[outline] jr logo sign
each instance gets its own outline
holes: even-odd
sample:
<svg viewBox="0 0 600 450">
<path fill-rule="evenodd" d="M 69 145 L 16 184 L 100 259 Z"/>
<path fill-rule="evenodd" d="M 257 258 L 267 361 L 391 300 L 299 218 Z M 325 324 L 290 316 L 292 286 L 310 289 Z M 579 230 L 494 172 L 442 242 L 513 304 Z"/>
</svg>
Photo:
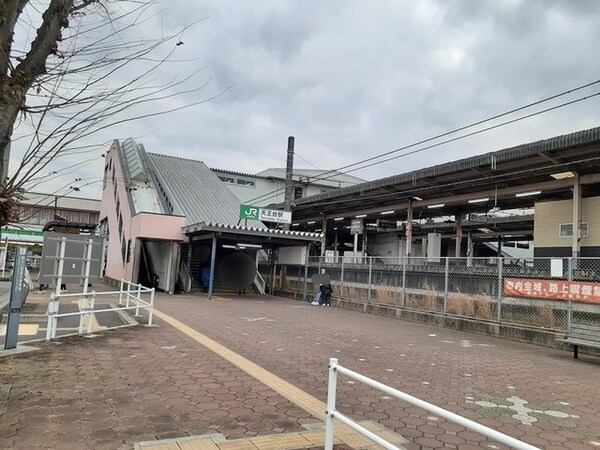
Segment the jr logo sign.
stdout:
<svg viewBox="0 0 600 450">
<path fill-rule="evenodd" d="M 250 219 L 259 220 L 259 214 L 260 208 L 254 206 L 246 205 L 241 205 L 240 214 L 240 218 L 243 219 Z"/>
</svg>

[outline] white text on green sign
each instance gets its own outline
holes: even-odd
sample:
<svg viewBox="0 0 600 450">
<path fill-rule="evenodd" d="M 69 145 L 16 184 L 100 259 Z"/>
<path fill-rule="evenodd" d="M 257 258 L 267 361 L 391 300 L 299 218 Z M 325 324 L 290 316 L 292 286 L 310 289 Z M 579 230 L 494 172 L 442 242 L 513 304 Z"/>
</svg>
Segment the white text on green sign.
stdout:
<svg viewBox="0 0 600 450">
<path fill-rule="evenodd" d="M 261 207 L 246 205 L 242 205 L 240 211 L 240 219 L 248 219 L 259 220 L 267 222 L 287 223 L 291 223 L 292 216 L 290 212 L 261 208 Z"/>
</svg>

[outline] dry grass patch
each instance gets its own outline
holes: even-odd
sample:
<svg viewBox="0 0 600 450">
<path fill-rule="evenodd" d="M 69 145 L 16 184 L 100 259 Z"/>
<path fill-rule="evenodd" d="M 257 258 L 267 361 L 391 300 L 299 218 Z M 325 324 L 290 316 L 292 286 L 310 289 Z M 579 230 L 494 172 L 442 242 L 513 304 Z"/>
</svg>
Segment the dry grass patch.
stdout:
<svg viewBox="0 0 600 450">
<path fill-rule="evenodd" d="M 538 306 L 537 309 L 538 316 L 540 321 L 540 325 L 543 327 L 554 328 L 556 325 L 556 319 L 553 308 L 546 306 Z"/>
<path fill-rule="evenodd" d="M 491 320 L 494 316 L 491 298 L 489 295 L 485 294 L 473 295 L 461 293 L 452 293 L 448 295 L 447 313 L 450 314 L 468 317 L 476 317 Z"/>
<path fill-rule="evenodd" d="M 372 286 L 375 294 L 374 298 L 378 303 L 390 305 L 396 305 L 400 304 L 401 293 L 392 288 L 392 287 L 380 285 Z"/>
</svg>

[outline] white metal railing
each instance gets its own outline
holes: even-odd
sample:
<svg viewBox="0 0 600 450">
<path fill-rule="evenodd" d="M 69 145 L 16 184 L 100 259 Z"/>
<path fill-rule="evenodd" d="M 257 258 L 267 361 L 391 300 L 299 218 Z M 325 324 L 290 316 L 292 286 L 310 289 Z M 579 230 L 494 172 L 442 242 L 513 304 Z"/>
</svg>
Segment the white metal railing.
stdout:
<svg viewBox="0 0 600 450">
<path fill-rule="evenodd" d="M 57 292 L 51 294 L 48 310 L 48 317 L 46 337 L 46 341 L 56 338 L 58 319 L 62 317 L 80 316 L 78 334 L 91 334 L 93 330 L 93 325 L 96 314 L 100 313 L 131 310 L 135 310 L 135 316 L 139 316 L 140 309 L 148 309 L 148 319 L 147 324 L 152 326 L 155 288 L 147 288 L 139 284 L 134 284 L 129 281 L 121 280 L 119 291 L 89 292 L 84 288 L 84 292 L 70 294 Z M 85 301 L 85 305 L 75 312 L 59 313 L 60 300 L 66 298 L 78 298 Z M 96 309 L 96 302 L 98 298 L 119 295 L 118 306 L 104 309 Z M 142 296 L 149 293 L 149 297 L 146 301 Z M 87 318 L 87 324 L 85 324 L 85 318 Z"/>
<path fill-rule="evenodd" d="M 347 416 L 337 411 L 335 406 L 336 400 L 337 374 L 340 373 L 381 391 L 389 395 L 409 403 L 481 434 L 493 440 L 519 450 L 539 450 L 538 448 L 461 416 L 412 396 L 339 365 L 337 358 L 331 358 L 329 362 L 329 374 L 328 387 L 325 450 L 332 450 L 334 438 L 334 419 L 337 419 L 344 424 L 389 450 L 400 450 L 397 447 L 355 422 Z"/>
<path fill-rule="evenodd" d="M 257 289 L 261 295 L 265 294 L 266 281 L 265 280 L 258 270 L 256 272 L 254 283 Z"/>
</svg>

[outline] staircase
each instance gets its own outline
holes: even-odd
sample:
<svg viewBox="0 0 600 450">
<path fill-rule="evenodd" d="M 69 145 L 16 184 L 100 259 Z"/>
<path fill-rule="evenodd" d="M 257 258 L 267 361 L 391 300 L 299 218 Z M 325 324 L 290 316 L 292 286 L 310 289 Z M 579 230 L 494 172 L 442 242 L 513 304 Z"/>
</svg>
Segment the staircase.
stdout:
<svg viewBox="0 0 600 450">
<path fill-rule="evenodd" d="M 181 259 L 182 263 L 180 273 L 179 283 L 189 286 L 189 292 L 202 292 L 204 289 L 201 278 L 201 271 L 202 267 L 206 266 L 207 262 L 200 262 L 200 258 L 198 252 L 193 251 L 189 269 L 187 266 L 188 254 L 189 248 L 189 244 L 182 244 L 181 251 Z M 223 256 L 218 253 L 215 262 L 215 269 L 216 273 L 213 288 L 213 292 L 218 293 L 237 293 L 238 291 L 223 284 L 218 274 L 218 268 L 223 258 Z M 257 288 L 256 284 L 252 284 L 255 290 L 260 293 L 264 293 L 264 286 L 262 292 Z M 181 273 L 184 268 L 187 269 L 183 275 Z"/>
</svg>

